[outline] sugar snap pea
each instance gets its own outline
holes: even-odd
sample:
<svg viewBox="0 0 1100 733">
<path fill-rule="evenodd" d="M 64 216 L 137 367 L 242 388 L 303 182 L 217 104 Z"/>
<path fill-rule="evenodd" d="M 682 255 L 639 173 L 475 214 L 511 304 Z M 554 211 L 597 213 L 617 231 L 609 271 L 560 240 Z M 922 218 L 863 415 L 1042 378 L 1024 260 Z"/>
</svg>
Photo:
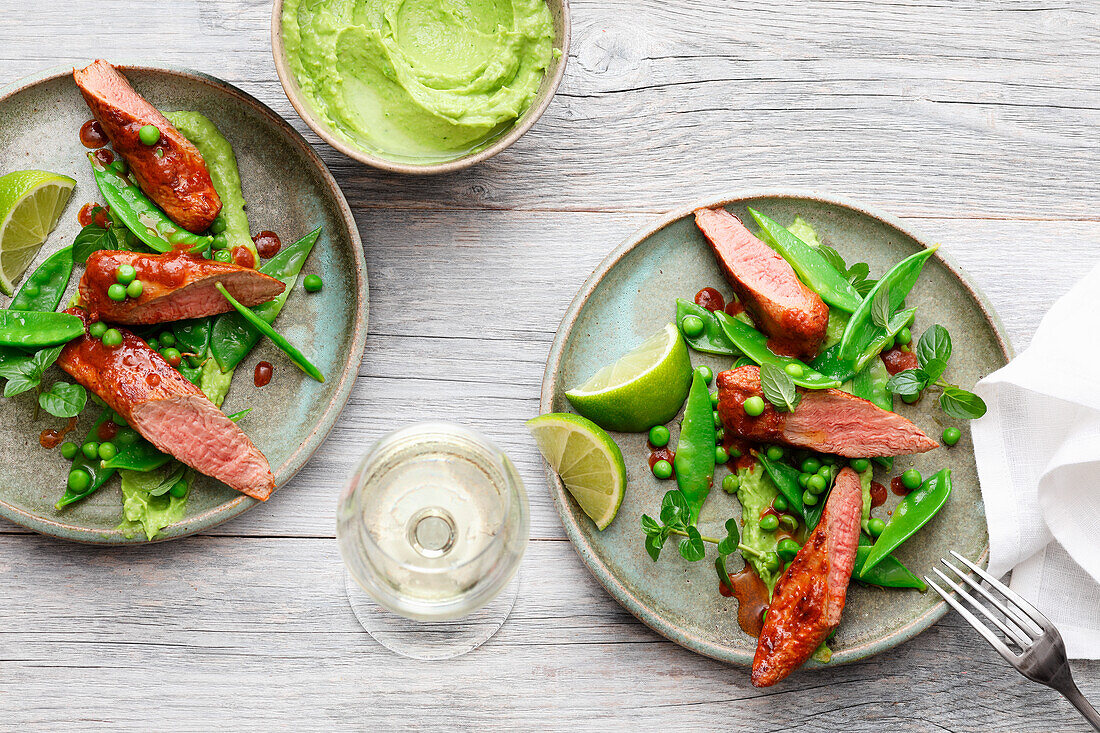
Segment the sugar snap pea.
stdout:
<svg viewBox="0 0 1100 733">
<path fill-rule="evenodd" d="M 99 458 L 89 459 L 82 452 L 78 452 L 72 463 L 71 470 L 81 470 L 89 474 L 91 480 L 86 487 L 78 491 L 67 488 L 62 496 L 55 505 L 55 509 L 60 509 L 84 499 L 102 487 L 115 473 L 115 469 L 103 467 Z M 108 420 L 113 414 L 112 410 L 106 408 L 95 421 L 85 439 L 85 444 L 96 440 L 99 426 Z"/>
<path fill-rule="evenodd" d="M 9 346 L 32 349 L 61 345 L 84 334 L 84 323 L 79 317 L 64 313 L 32 311 L 14 311 L 5 309 L 0 311 L 0 346 Z"/>
<path fill-rule="evenodd" d="M 806 510 L 802 497 L 803 491 L 798 482 L 799 471 L 791 466 L 781 461 L 773 461 L 768 458 L 765 451 L 757 451 L 754 455 L 783 496 L 787 501 L 789 509 L 795 511 L 804 521 L 806 517 Z"/>
<path fill-rule="evenodd" d="M 322 383 L 326 380 L 320 370 L 314 365 L 295 347 L 283 336 L 273 329 L 271 325 L 236 300 L 220 282 L 216 282 L 215 287 L 238 312 L 254 327 L 274 343 L 305 373 L 317 381 Z M 709 408 L 709 392 L 707 398 Z"/>
<path fill-rule="evenodd" d="M 892 555 L 885 556 L 876 566 L 867 570 L 865 574 L 861 574 L 872 548 L 872 541 L 865 533 L 860 533 L 859 543 L 851 577 L 867 584 L 891 588 L 910 588 L 924 592 L 927 587 L 923 581 Z"/>
<path fill-rule="evenodd" d="M 60 302 L 69 283 L 73 267 L 73 253 L 72 246 L 66 246 L 46 259 L 26 280 L 14 297 L 9 306 L 9 310 L 24 311 L 38 311 L 42 312 L 55 311 Z"/>
<path fill-rule="evenodd" d="M 677 307 L 676 322 L 689 346 L 698 351 L 715 355 L 736 356 L 740 353 L 725 336 L 713 312 L 693 302 L 683 299 L 676 299 Z M 697 316 L 704 324 L 702 333 L 694 336 L 689 335 L 683 325 L 684 319 L 689 316 Z"/>
<path fill-rule="evenodd" d="M 752 327 L 722 312 L 714 313 L 727 339 L 746 356 L 758 364 L 771 363 L 784 370 L 790 365 L 797 365 L 802 373 L 798 376 L 791 375 L 794 383 L 800 386 L 813 389 L 835 388 L 841 385 L 840 381 L 821 374 L 800 360 L 790 357 L 777 355 L 768 348 L 766 336 Z"/>
<path fill-rule="evenodd" d="M 885 528 L 876 541 L 864 564 L 861 575 L 867 573 L 935 516 L 947 501 L 952 489 L 950 469 L 945 468 L 924 481 L 921 487 L 904 497 L 891 516 Z"/>
<path fill-rule="evenodd" d="M 889 380 L 890 375 L 881 359 L 874 359 L 862 370 L 855 375 L 852 382 L 852 394 L 870 401 L 882 409 L 893 412 L 893 394 L 886 389 L 886 385 Z"/>
<path fill-rule="evenodd" d="M 897 312 L 891 316 L 886 329 L 882 329 L 872 325 L 874 332 L 870 339 L 853 359 L 842 358 L 842 342 L 835 344 L 824 351 L 812 362 L 813 368 L 825 375 L 845 383 L 854 378 L 858 372 L 862 371 L 870 361 L 880 354 L 884 348 L 912 318 L 917 309 L 915 307 Z"/>
<path fill-rule="evenodd" d="M 762 228 L 769 242 L 792 267 L 804 283 L 813 290 L 829 305 L 852 314 L 863 304 L 863 299 L 842 273 L 827 261 L 819 252 L 772 219 L 750 207 L 748 211 Z"/>
<path fill-rule="evenodd" d="M 179 226 L 154 204 L 127 175 L 121 159 L 105 165 L 95 159 L 94 154 L 89 153 L 93 171 L 93 179 L 110 208 L 112 217 L 121 222 L 142 241 L 157 252 L 164 253 L 184 249 L 194 252 L 200 252 L 208 247 L 213 241 L 212 237 L 194 234 Z"/>
<path fill-rule="evenodd" d="M 321 232 L 320 227 L 291 245 L 284 248 L 260 268 L 260 272 L 282 281 L 286 287 L 281 295 L 250 310 L 267 324 L 273 322 L 283 307 L 290 292 L 294 286 L 306 259 L 312 250 Z M 229 371 L 236 367 L 260 339 L 261 332 L 235 311 L 217 316 L 213 322 L 211 337 L 211 353 L 223 371 Z"/>
<path fill-rule="evenodd" d="M 693 374 L 673 463 L 680 492 L 686 500 L 689 512 L 688 525 L 695 525 L 702 507 L 712 487 L 715 464 L 716 431 L 708 386 L 697 370 Z"/>
</svg>

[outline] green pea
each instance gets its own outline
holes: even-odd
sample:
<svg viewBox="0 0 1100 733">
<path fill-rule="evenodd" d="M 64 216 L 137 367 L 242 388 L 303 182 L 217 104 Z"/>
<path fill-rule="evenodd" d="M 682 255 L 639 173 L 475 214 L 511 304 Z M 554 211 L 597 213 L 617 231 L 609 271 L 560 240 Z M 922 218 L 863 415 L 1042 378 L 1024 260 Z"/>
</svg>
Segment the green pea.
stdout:
<svg viewBox="0 0 1100 733">
<path fill-rule="evenodd" d="M 909 469 L 904 472 L 903 473 L 901 478 L 903 486 L 910 490 L 914 490 L 920 487 L 923 481 L 922 477 L 919 471 L 915 469 Z"/>
<path fill-rule="evenodd" d="M 82 492 L 89 488 L 91 484 L 91 476 L 87 471 L 80 469 L 74 469 L 68 474 L 67 485 L 69 489 L 75 492 Z"/>
<path fill-rule="evenodd" d="M 128 425 L 127 421 L 120 415 L 116 412 L 112 410 L 110 418 L 118 427 L 124 427 Z"/>
<path fill-rule="evenodd" d="M 717 408 L 719 400 L 719 396 L 717 391 L 710 393 L 710 398 L 712 409 Z"/>
<path fill-rule="evenodd" d="M 744 401 L 743 408 L 746 414 L 753 417 L 759 416 L 765 411 L 765 404 L 763 399 L 758 396 L 754 395 L 749 397 Z"/>
<path fill-rule="evenodd" d="M 210 226 L 210 231 L 216 235 L 225 232 L 227 224 L 223 216 L 218 216 Z"/>
<path fill-rule="evenodd" d="M 760 519 L 759 525 L 762 530 L 769 531 L 773 531 L 777 529 L 779 525 L 778 518 L 773 514 L 768 514 Z"/>
<path fill-rule="evenodd" d="M 851 461 L 850 465 L 853 470 L 861 473 L 865 471 L 870 467 L 869 459 L 859 458 Z"/>
<path fill-rule="evenodd" d="M 108 328 L 106 324 L 101 321 L 96 321 L 89 326 L 89 334 L 94 338 L 101 339 Z"/>
<path fill-rule="evenodd" d="M 705 365 L 702 365 L 696 368 L 696 371 L 705 383 L 709 385 L 713 380 L 713 373 L 711 369 Z"/>
<path fill-rule="evenodd" d="M 719 413 L 716 411 L 712 411 L 712 415 L 714 424 L 716 428 L 722 427 L 723 423 Z"/>
<path fill-rule="evenodd" d="M 768 446 L 766 453 L 767 458 L 772 461 L 781 461 L 784 455 L 784 451 L 780 446 Z"/>
<path fill-rule="evenodd" d="M 921 395 L 919 393 L 914 395 L 902 395 L 901 400 L 907 404 L 912 404 L 918 401 Z"/>
<path fill-rule="evenodd" d="M 823 478 L 827 481 L 832 478 L 833 466 L 829 465 L 824 465 L 817 471 L 817 475 Z"/>
<path fill-rule="evenodd" d="M 908 345 L 912 340 L 911 330 L 907 327 L 900 330 L 896 336 L 897 343 L 901 345 Z"/>
<path fill-rule="evenodd" d="M 798 477 L 798 483 L 802 488 L 806 488 L 809 479 L 813 474 L 805 473 L 801 473 Z"/>
<path fill-rule="evenodd" d="M 777 571 L 781 565 L 778 555 L 774 552 L 765 553 L 765 557 L 763 561 L 766 568 L 771 572 Z"/>
<path fill-rule="evenodd" d="M 163 346 L 170 347 L 176 345 L 176 338 L 170 331 L 166 331 L 159 335 L 159 343 Z"/>
<path fill-rule="evenodd" d="M 230 263 L 232 260 L 232 256 L 228 249 L 220 249 L 214 252 L 213 259 L 219 262 L 226 263 Z"/>
<path fill-rule="evenodd" d="M 730 447 L 727 449 L 731 458 L 740 458 L 742 455 L 742 451 L 735 447 Z"/>
<path fill-rule="evenodd" d="M 158 143 L 161 138 L 161 131 L 155 125 L 147 124 L 140 128 L 138 135 L 140 141 L 143 145 L 152 146 Z"/>
<path fill-rule="evenodd" d="M 797 555 L 801 548 L 797 541 L 790 538 L 785 538 L 777 544 L 776 551 L 780 558 L 786 561 L 792 560 Z"/>
<path fill-rule="evenodd" d="M 787 374 L 793 377 L 798 378 L 804 376 L 804 370 L 802 366 L 796 363 L 788 363 L 784 368 Z"/>
<path fill-rule="evenodd" d="M 114 301 L 121 301 L 125 300 L 127 295 L 126 286 L 116 283 L 109 286 L 107 294 L 110 299 Z"/>
<path fill-rule="evenodd" d="M 141 296 L 143 292 L 143 284 L 141 280 L 135 280 L 125 287 L 126 295 L 131 298 L 137 298 Z"/>
<path fill-rule="evenodd" d="M 781 512 L 785 511 L 790 507 L 785 497 L 781 495 L 777 495 L 773 502 L 773 508 L 777 511 Z"/>
<path fill-rule="evenodd" d="M 169 490 L 169 493 L 172 497 L 181 499 L 186 497 L 189 491 L 189 487 L 188 482 L 184 480 L 177 481 Z"/>
<path fill-rule="evenodd" d="M 123 338 L 119 330 L 112 328 L 103 333 L 102 342 L 105 346 L 113 348 L 122 345 Z"/>
<path fill-rule="evenodd" d="M 948 427 L 943 430 L 942 437 L 942 441 L 949 446 L 953 446 L 958 443 L 961 437 L 961 430 L 955 427 Z"/>
<path fill-rule="evenodd" d="M 818 500 L 818 496 L 808 490 L 803 493 L 802 499 L 805 506 L 813 506 L 817 504 Z"/>
<path fill-rule="evenodd" d="M 123 285 L 127 285 L 134 281 L 136 277 L 136 270 L 131 264 L 120 264 L 116 271 L 116 278 L 117 282 Z"/>
<path fill-rule="evenodd" d="M 827 487 L 827 483 L 826 479 L 819 475 L 812 475 L 807 482 L 807 490 L 815 495 L 823 493 Z"/>
<path fill-rule="evenodd" d="M 672 476 L 673 468 L 670 462 L 662 459 L 655 462 L 652 467 L 652 471 L 655 477 L 663 480 L 668 479 Z"/>
<path fill-rule="evenodd" d="M 99 444 L 93 441 L 84 444 L 81 449 L 84 456 L 89 460 L 96 460 L 98 457 Z"/>
<path fill-rule="evenodd" d="M 41 292 L 40 286 L 36 283 L 32 281 L 27 281 L 21 289 L 22 294 L 30 298 L 35 298 L 39 296 Z"/>
<path fill-rule="evenodd" d="M 686 315 L 681 322 L 682 331 L 690 338 L 697 337 L 703 333 L 705 325 L 702 319 L 695 315 Z"/>
<path fill-rule="evenodd" d="M 722 481 L 722 489 L 731 494 L 737 491 L 740 485 L 740 480 L 737 474 L 732 473 L 725 476 Z"/>
<path fill-rule="evenodd" d="M 172 347 L 165 347 L 160 350 L 161 356 L 172 365 L 176 366 L 180 363 L 182 356 L 180 351 Z"/>
<path fill-rule="evenodd" d="M 107 441 L 100 444 L 97 452 L 100 459 L 104 461 L 108 461 L 115 457 L 118 453 L 117 447 L 111 442 Z"/>
<path fill-rule="evenodd" d="M 80 447 L 76 444 L 72 442 L 65 442 L 60 447 L 60 451 L 63 457 L 67 460 L 71 460 L 75 458 L 80 451 Z"/>
<path fill-rule="evenodd" d="M 303 286 L 307 292 L 313 293 L 321 290 L 323 286 L 323 280 L 319 275 L 313 274 L 309 274 L 303 280 Z M 711 380 L 707 379 L 705 381 L 709 384 Z"/>
<path fill-rule="evenodd" d="M 227 248 L 229 244 L 228 238 L 224 231 L 213 236 L 212 247 L 216 250 L 222 250 Z"/>
<path fill-rule="evenodd" d="M 726 463 L 729 459 L 729 455 L 725 448 L 719 445 L 715 450 L 715 461 L 717 465 L 721 465 Z"/>
<path fill-rule="evenodd" d="M 878 537 L 884 530 L 886 525 L 885 521 L 876 517 L 868 519 L 867 532 L 873 537 Z"/>
<path fill-rule="evenodd" d="M 818 459 L 811 457 L 802 462 L 801 469 L 803 473 L 813 474 L 820 470 L 822 464 Z"/>
<path fill-rule="evenodd" d="M 896 337 L 892 337 L 886 341 L 883 347 L 883 351 L 887 351 L 894 348 L 896 340 Z"/>
<path fill-rule="evenodd" d="M 649 442 L 653 447 L 660 448 L 666 446 L 670 439 L 670 433 L 667 427 L 662 425 L 658 425 L 651 428 L 649 432 Z"/>
</svg>

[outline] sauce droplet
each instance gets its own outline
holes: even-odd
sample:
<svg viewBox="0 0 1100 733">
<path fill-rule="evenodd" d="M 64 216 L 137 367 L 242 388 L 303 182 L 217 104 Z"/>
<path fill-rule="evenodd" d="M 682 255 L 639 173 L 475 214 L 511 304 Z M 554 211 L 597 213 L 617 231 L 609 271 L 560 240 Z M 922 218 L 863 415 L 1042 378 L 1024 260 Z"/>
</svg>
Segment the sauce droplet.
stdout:
<svg viewBox="0 0 1100 733">
<path fill-rule="evenodd" d="M 273 373 L 273 365 L 265 361 L 261 361 L 256 366 L 254 372 L 254 383 L 256 387 L 263 387 L 270 383 Z"/>
<path fill-rule="evenodd" d="M 83 146 L 90 149 L 95 149 L 106 145 L 109 141 L 98 121 L 93 119 L 86 122 L 82 125 L 79 131 L 79 137 Z"/>
<path fill-rule="evenodd" d="M 74 416 L 69 419 L 65 427 L 61 429 L 47 429 L 42 431 L 39 440 L 40 444 L 43 448 L 50 449 L 55 448 L 62 443 L 67 434 L 74 429 L 77 423 L 77 418 Z"/>
<path fill-rule="evenodd" d="M 871 501 L 871 507 L 876 508 L 884 504 L 887 498 L 887 491 L 885 486 L 878 482 L 872 481 L 870 489 Z"/>
<path fill-rule="evenodd" d="M 272 257 L 280 251 L 281 247 L 281 241 L 277 234 L 269 230 L 265 230 L 252 237 L 253 241 L 257 248 L 258 253 L 262 258 L 267 259 Z"/>
<path fill-rule="evenodd" d="M 653 468 L 654 464 L 661 460 L 668 461 L 671 465 L 674 461 L 675 453 L 667 447 L 661 447 L 663 448 L 654 449 L 649 457 L 648 462 L 651 469 Z"/>
<path fill-rule="evenodd" d="M 114 439 L 117 435 L 119 428 L 119 426 L 109 419 L 99 425 L 97 429 L 97 436 L 100 441 L 109 441 Z"/>
<path fill-rule="evenodd" d="M 696 293 L 694 300 L 697 305 L 711 311 L 721 311 L 725 306 L 725 300 L 721 293 L 714 288 L 706 287 Z"/>
<path fill-rule="evenodd" d="M 147 384 L 151 387 L 155 387 L 159 385 L 161 380 L 160 376 L 155 373 L 151 373 L 147 375 L 146 380 Z"/>
<path fill-rule="evenodd" d="M 918 368 L 920 365 L 915 353 L 911 350 L 907 351 L 903 351 L 900 347 L 895 347 L 881 353 L 882 360 L 890 375 L 894 375 L 905 370 Z"/>
<path fill-rule="evenodd" d="M 94 202 L 89 202 L 82 206 L 78 213 L 78 221 L 81 226 L 87 226 L 93 223 L 102 228 L 107 228 L 110 223 L 108 216 L 109 207 L 106 207 Z"/>
<path fill-rule="evenodd" d="M 94 157 L 100 164 L 105 166 L 111 164 L 114 160 L 114 156 L 113 152 L 104 148 L 101 148 L 95 152 Z"/>
<path fill-rule="evenodd" d="M 892 492 L 896 495 L 901 496 L 906 496 L 912 491 L 904 485 L 901 476 L 895 476 L 891 481 L 890 487 Z"/>
<path fill-rule="evenodd" d="M 232 253 L 234 263 L 242 267 L 254 268 L 256 264 L 255 257 L 251 251 L 245 247 L 235 247 Z"/>
</svg>

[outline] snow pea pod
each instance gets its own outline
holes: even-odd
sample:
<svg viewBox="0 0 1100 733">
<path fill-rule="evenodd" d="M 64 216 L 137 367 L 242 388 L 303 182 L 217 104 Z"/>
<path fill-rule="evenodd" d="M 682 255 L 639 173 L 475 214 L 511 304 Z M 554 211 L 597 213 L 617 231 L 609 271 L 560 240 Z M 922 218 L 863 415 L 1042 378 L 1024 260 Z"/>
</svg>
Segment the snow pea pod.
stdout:
<svg viewBox="0 0 1100 733">
<path fill-rule="evenodd" d="M 862 576 L 861 572 L 872 549 L 872 541 L 865 533 L 860 533 L 856 557 L 851 577 L 867 584 L 891 588 L 910 588 L 924 592 L 927 587 L 925 583 L 892 555 L 888 555 Z"/>
<path fill-rule="evenodd" d="M 944 505 L 951 492 L 951 470 L 946 468 L 927 479 L 920 488 L 907 495 L 899 504 L 872 548 L 861 571 L 861 576 L 867 573 L 928 522 Z"/>
<path fill-rule="evenodd" d="M 178 349 L 184 354 L 192 354 L 200 359 L 205 356 L 209 348 L 212 326 L 211 318 L 199 318 L 176 322 L 172 327 L 172 333 L 176 340 Z"/>
<path fill-rule="evenodd" d="M 60 509 L 84 499 L 102 487 L 115 473 L 115 469 L 102 467 L 100 459 L 88 459 L 82 452 L 78 452 L 72 463 L 71 470 L 81 470 L 87 472 L 91 478 L 88 487 L 80 491 L 75 491 L 67 487 L 62 497 L 55 504 L 55 509 Z M 108 420 L 114 413 L 106 408 L 95 421 L 85 439 L 85 443 L 97 440 L 97 434 L 99 426 Z"/>
<path fill-rule="evenodd" d="M 874 324 L 872 316 L 872 305 L 876 295 L 884 289 L 888 290 L 890 311 L 892 313 L 901 307 L 917 280 L 925 263 L 938 248 L 938 244 L 928 249 L 920 251 L 901 261 L 880 278 L 851 317 L 841 340 L 840 358 L 854 360 L 868 348 L 876 338 L 881 336 L 884 329 Z"/>
<path fill-rule="evenodd" d="M 22 311 L 37 311 L 44 312 L 55 311 L 60 302 L 69 283 L 73 267 L 73 251 L 71 245 L 63 248 L 46 259 L 26 280 L 14 297 L 9 306 L 9 310 Z"/>
<path fill-rule="evenodd" d="M 796 385 L 813 389 L 833 388 L 841 386 L 841 381 L 831 378 L 816 371 L 808 365 L 796 358 L 777 355 L 768 348 L 766 336 L 752 327 L 720 311 L 715 315 L 727 339 L 737 348 L 757 364 L 771 363 L 785 369 L 795 364 L 802 371 L 798 377 L 791 373 L 794 369 L 787 370 Z"/>
<path fill-rule="evenodd" d="M 762 228 L 769 242 L 792 267 L 804 283 L 813 290 L 829 305 L 852 314 L 863 304 L 863 299 L 847 279 L 816 250 L 775 221 L 750 207 L 748 211 Z"/>
<path fill-rule="evenodd" d="M 283 307 L 290 292 L 293 288 L 306 259 L 314 246 L 321 232 L 321 226 L 281 251 L 262 266 L 259 271 L 283 282 L 286 286 L 282 294 L 270 301 L 253 308 L 252 312 L 268 324 L 273 322 Z M 236 367 L 260 339 L 260 331 L 249 324 L 243 315 L 231 311 L 214 318 L 211 337 L 211 352 L 221 369 L 226 372 Z"/>
<path fill-rule="evenodd" d="M 9 346 L 31 349 L 60 345 L 85 334 L 83 320 L 74 315 L 52 312 L 0 310 L 0 346 Z"/>
<path fill-rule="evenodd" d="M 853 360 L 842 357 L 842 342 L 833 345 L 821 353 L 812 363 L 813 368 L 825 375 L 843 382 L 853 379 L 857 373 L 863 370 L 869 362 L 880 354 L 884 348 L 911 320 L 917 309 L 913 307 L 893 314 L 889 320 L 887 330 L 872 326 L 875 331 L 870 340 Z"/>
<path fill-rule="evenodd" d="M 249 309 L 238 302 L 219 281 L 214 285 L 233 307 L 238 312 L 253 326 L 274 343 L 305 373 L 317 381 L 323 383 L 325 379 L 321 371 L 314 365 L 295 347 L 283 336 L 274 330 L 270 324 L 263 320 Z"/>
<path fill-rule="evenodd" d="M 212 243 L 213 237 L 194 234 L 179 226 L 154 204 L 126 174 L 124 165 L 120 159 L 104 165 L 95 159 L 94 154 L 88 153 L 93 169 L 93 177 L 100 191 L 110 208 L 112 217 L 120 221 L 143 242 L 157 252 L 165 253 L 184 248 L 192 252 L 201 252 Z"/>
<path fill-rule="evenodd" d="M 803 491 L 798 482 L 799 471 L 793 467 L 783 462 L 769 460 L 764 451 L 754 452 L 755 459 L 759 462 L 778 489 L 787 501 L 789 508 L 794 511 L 805 520 L 806 516 L 806 510 L 802 498 Z"/>
<path fill-rule="evenodd" d="M 886 385 L 889 380 L 890 375 L 881 359 L 875 359 L 865 368 L 854 376 L 852 383 L 852 394 L 867 400 L 884 410 L 893 411 L 893 394 L 886 389 Z"/>
<path fill-rule="evenodd" d="M 678 486 L 689 507 L 689 525 L 695 525 L 702 507 L 712 487 L 715 464 L 716 433 L 708 386 L 697 370 L 693 375 L 679 437 L 673 462 Z"/>
<path fill-rule="evenodd" d="M 728 356 L 736 356 L 741 354 L 727 339 L 713 312 L 693 302 L 683 299 L 677 299 L 676 323 L 689 346 L 698 351 L 710 354 Z M 695 336 L 690 336 L 684 329 L 683 324 L 684 318 L 690 315 L 696 316 L 701 319 L 704 325 L 703 332 Z"/>
</svg>

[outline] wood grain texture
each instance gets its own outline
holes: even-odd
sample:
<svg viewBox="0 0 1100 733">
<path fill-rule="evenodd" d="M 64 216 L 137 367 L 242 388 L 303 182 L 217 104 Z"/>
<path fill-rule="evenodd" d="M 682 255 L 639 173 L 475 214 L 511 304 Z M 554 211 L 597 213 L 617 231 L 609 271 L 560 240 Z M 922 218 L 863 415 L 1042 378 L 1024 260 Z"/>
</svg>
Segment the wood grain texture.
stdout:
<svg viewBox="0 0 1100 733">
<path fill-rule="evenodd" d="M 536 127 L 507 152 L 472 171 L 429 179 L 405 179 L 358 166 L 325 147 L 297 118 L 277 82 L 268 44 L 268 0 L 164 0 L 148 13 L 123 0 L 69 0 L 36 5 L 0 0 L 0 85 L 43 68 L 98 57 L 182 65 L 212 73 L 251 91 L 317 144 L 355 209 L 371 277 L 371 327 L 363 366 L 348 408 L 315 459 L 270 502 L 204 536 L 149 548 L 106 550 L 66 545 L 0 522 L 0 665 L 0 729 L 370 729 L 600 730 L 647 726 L 684 729 L 996 731 L 1085 730 L 1082 722 L 1054 692 L 1025 683 L 953 614 L 911 643 L 861 664 L 798 676 L 776 690 L 755 691 L 744 673 L 676 648 L 633 620 L 596 585 L 566 541 L 550 502 L 538 456 L 521 423 L 535 413 L 548 346 L 572 295 L 607 252 L 658 213 L 702 197 L 754 188 L 803 187 L 849 196 L 898 216 L 949 252 L 989 294 L 1018 349 L 1025 346 L 1047 307 L 1096 261 L 1100 240 L 1095 204 L 1100 192 L 1100 7 L 1097 3 L 840 1 L 573 0 L 573 50 L 559 96 Z M 394 425 L 431 418 L 462 422 L 488 433 L 514 458 L 531 495 L 533 536 L 515 614 L 488 646 L 452 663 L 422 663 L 393 657 L 361 632 L 344 599 L 333 529 L 339 485 L 364 447 Z M 1074 663 L 1084 693 L 1100 698 L 1100 665 Z"/>
</svg>

